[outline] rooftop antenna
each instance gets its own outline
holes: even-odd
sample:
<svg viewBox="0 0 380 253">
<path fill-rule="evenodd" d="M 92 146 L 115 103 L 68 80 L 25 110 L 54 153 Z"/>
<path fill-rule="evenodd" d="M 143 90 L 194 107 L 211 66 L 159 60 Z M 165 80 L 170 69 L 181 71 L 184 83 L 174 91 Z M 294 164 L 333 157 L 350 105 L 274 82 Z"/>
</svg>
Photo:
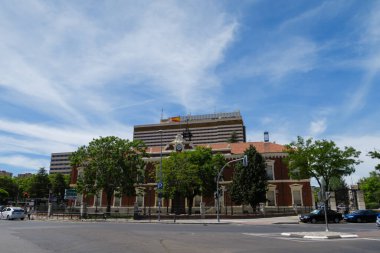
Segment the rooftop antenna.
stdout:
<svg viewBox="0 0 380 253">
<path fill-rule="evenodd" d="M 161 116 L 161 122 L 163 119 L 163 109 L 162 107 Z"/>
</svg>

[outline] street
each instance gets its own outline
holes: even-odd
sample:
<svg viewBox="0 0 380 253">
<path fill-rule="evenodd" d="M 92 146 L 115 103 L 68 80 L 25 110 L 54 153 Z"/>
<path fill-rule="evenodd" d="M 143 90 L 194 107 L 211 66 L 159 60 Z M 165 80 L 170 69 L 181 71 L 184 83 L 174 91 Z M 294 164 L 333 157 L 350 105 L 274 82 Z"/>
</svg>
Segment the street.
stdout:
<svg viewBox="0 0 380 253">
<path fill-rule="evenodd" d="M 324 224 L 269 224 L 265 225 L 257 224 L 170 224 L 148 223 L 112 222 L 81 222 L 59 221 L 15 221 L 0 220 L 0 253 L 18 253 L 22 252 L 35 253 L 68 252 L 72 253 L 139 252 L 153 252 L 157 253 L 166 252 L 190 252 L 276 252 L 308 253 L 319 252 L 356 252 L 379 252 L 380 242 L 380 231 L 374 223 L 352 224 L 330 224 L 330 230 L 335 231 L 354 233 L 360 238 L 342 239 L 314 240 L 298 238 L 290 238 L 281 236 L 281 232 L 308 231 L 324 231 Z"/>
</svg>

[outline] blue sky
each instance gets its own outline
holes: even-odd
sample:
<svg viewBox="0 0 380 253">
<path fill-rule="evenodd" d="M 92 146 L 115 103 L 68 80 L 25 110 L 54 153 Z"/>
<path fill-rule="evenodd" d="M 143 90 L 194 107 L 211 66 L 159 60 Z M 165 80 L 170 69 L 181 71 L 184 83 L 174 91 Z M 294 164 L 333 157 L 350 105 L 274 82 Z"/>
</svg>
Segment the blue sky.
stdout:
<svg viewBox="0 0 380 253">
<path fill-rule="evenodd" d="M 377 162 L 366 156 L 367 152 L 380 148 L 380 99 L 380 3 L 376 1 L 311 1 L 247 1 L 109 1 L 0 1 L 0 168 L 15 173 L 35 172 L 41 166 L 48 168 L 52 152 L 72 151 L 96 137 L 112 135 L 132 139 L 133 125 L 159 122 L 162 107 L 165 117 L 189 114 L 240 111 L 244 118 L 248 141 L 262 141 L 264 131 L 269 131 L 271 140 L 281 144 L 287 144 L 298 136 L 332 140 L 342 147 L 348 145 L 362 151 L 362 163 L 348 180 L 353 182 L 369 173 Z"/>
</svg>

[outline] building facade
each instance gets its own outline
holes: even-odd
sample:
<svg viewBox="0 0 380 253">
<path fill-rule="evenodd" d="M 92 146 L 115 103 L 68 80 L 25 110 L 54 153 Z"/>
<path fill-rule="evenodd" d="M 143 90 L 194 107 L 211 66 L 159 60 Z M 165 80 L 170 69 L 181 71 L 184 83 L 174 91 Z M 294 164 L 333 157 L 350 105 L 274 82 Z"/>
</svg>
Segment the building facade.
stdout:
<svg viewBox="0 0 380 253">
<path fill-rule="evenodd" d="M 8 172 L 4 170 L 0 170 L 0 176 L 12 177 L 13 174 L 10 172 Z"/>
<path fill-rule="evenodd" d="M 309 179 L 301 180 L 296 180 L 289 178 L 288 169 L 283 160 L 287 155 L 284 151 L 284 146 L 278 144 L 267 142 L 229 143 L 224 142 L 220 143 L 202 144 L 196 145 L 183 139 L 179 134 L 174 140 L 163 147 L 157 146 L 147 148 L 148 157 L 144 159 L 146 163 L 145 171 L 147 175 L 155 174 L 156 167 L 159 165 L 162 153 L 163 160 L 173 152 L 180 152 L 192 150 L 197 146 L 203 146 L 211 149 L 213 153 L 220 153 L 224 155 L 226 162 L 242 157 L 246 149 L 251 145 L 255 147 L 258 152 L 262 154 L 266 161 L 267 174 L 269 178 L 268 185 L 268 190 L 266 194 L 267 200 L 264 205 L 268 211 L 288 208 L 301 207 L 307 207 L 311 208 L 313 204 L 312 193 Z M 113 203 L 112 210 L 129 213 L 133 212 L 134 205 L 136 204 L 145 212 L 156 213 L 158 209 L 158 200 L 156 179 L 149 176 L 144 184 L 136 185 L 136 196 L 127 196 L 113 197 L 111 202 Z M 227 190 L 232 181 L 234 167 L 230 166 L 225 168 L 223 172 L 224 181 L 220 183 L 223 193 L 220 202 L 222 210 L 227 214 L 238 213 L 242 213 L 248 211 L 249 207 L 234 204 Z M 186 199 L 163 199 L 162 206 L 162 212 L 167 213 L 176 212 L 185 213 L 188 207 Z M 193 208 L 194 213 L 200 212 L 202 204 L 207 213 L 215 214 L 215 201 L 214 196 L 196 196 L 193 202 Z M 83 200 L 89 209 L 94 209 L 105 208 L 107 203 L 105 194 L 101 193 L 97 196 L 88 196 L 78 197 L 76 205 L 80 205 Z M 72 178 L 72 184 L 75 185 L 79 170 L 73 169 Z"/>
<path fill-rule="evenodd" d="M 62 152 L 60 153 L 53 153 L 51 154 L 51 158 L 49 174 L 53 174 L 58 173 L 70 175 L 71 173 L 71 169 L 69 157 L 72 153 L 73 152 Z"/>
<path fill-rule="evenodd" d="M 203 115 L 197 115 L 179 116 L 161 120 L 159 124 L 136 125 L 134 128 L 133 140 L 142 140 L 148 147 L 165 145 L 173 140 L 177 134 L 183 134 L 184 138 L 190 141 L 194 144 L 227 142 L 233 134 L 235 138 L 234 142 L 245 142 L 246 140 L 245 127 L 240 112 L 233 112 L 231 113 L 219 113 Z"/>
</svg>

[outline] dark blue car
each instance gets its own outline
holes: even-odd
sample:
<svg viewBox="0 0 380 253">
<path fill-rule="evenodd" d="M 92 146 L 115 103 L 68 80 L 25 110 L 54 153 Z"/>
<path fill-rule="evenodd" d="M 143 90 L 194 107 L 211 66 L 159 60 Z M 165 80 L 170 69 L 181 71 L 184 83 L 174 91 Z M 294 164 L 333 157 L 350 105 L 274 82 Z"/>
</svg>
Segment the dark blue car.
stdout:
<svg viewBox="0 0 380 253">
<path fill-rule="evenodd" d="M 372 210 L 358 210 L 345 215 L 344 216 L 344 220 L 348 222 L 359 222 L 357 223 L 366 222 L 375 222 L 377 218 L 378 214 L 378 213 Z"/>
</svg>

